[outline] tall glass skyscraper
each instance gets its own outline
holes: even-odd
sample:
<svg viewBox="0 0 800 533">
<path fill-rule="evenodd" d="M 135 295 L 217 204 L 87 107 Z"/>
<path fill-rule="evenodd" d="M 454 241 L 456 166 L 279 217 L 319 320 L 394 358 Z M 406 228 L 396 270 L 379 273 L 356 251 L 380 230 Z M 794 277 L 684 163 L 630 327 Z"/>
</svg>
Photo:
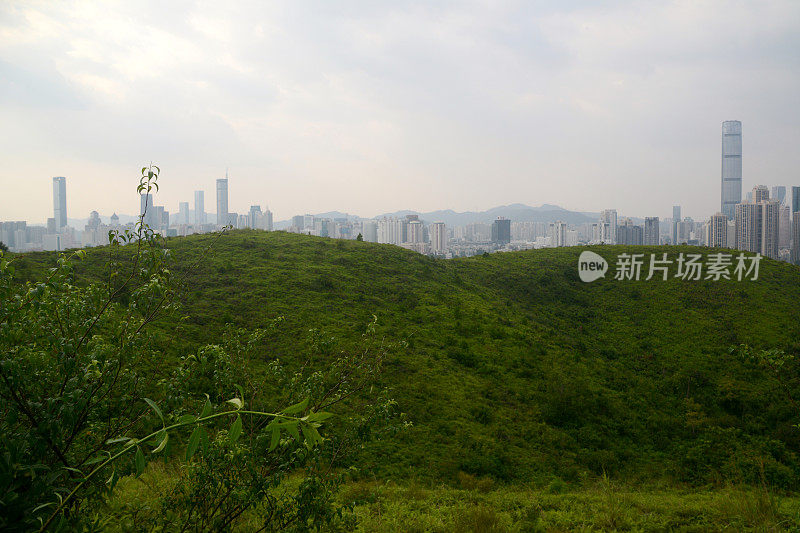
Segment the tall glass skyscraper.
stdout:
<svg viewBox="0 0 800 533">
<path fill-rule="evenodd" d="M 194 224 L 198 227 L 205 223 L 204 196 L 204 191 L 200 190 L 194 192 Z"/>
<path fill-rule="evenodd" d="M 55 225 L 57 231 L 67 226 L 66 195 L 66 177 L 53 177 L 53 191 L 54 213 Z"/>
<path fill-rule="evenodd" d="M 226 178 L 216 180 L 216 187 L 217 211 L 217 226 L 224 226 L 230 223 L 228 211 L 228 179 Z"/>
<path fill-rule="evenodd" d="M 736 204 L 741 203 L 742 195 L 742 126 L 740 121 L 725 121 L 722 125 L 722 150 L 721 173 L 721 211 L 729 220 L 735 218 Z"/>
</svg>

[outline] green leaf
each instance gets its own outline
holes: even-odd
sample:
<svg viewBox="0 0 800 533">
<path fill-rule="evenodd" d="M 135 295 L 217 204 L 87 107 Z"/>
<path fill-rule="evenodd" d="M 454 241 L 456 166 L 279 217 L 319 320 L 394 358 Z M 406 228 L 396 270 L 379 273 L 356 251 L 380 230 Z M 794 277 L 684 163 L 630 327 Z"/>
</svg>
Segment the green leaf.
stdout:
<svg viewBox="0 0 800 533">
<path fill-rule="evenodd" d="M 307 447 L 311 448 L 318 443 L 322 441 L 322 438 L 314 427 L 307 424 L 302 424 L 300 427 L 305 438 Z"/>
<path fill-rule="evenodd" d="M 191 458 L 196 452 L 200 442 L 201 434 L 201 426 L 197 426 L 191 434 L 187 445 L 186 454 L 186 461 L 190 460 Z"/>
<path fill-rule="evenodd" d="M 236 419 L 230 428 L 228 436 L 231 443 L 235 443 L 238 439 L 241 433 L 242 429 L 242 421 L 239 415 Z"/>
<path fill-rule="evenodd" d="M 119 477 L 116 471 L 116 469 L 114 469 L 110 477 L 107 481 L 107 485 L 108 485 L 110 490 L 113 490 L 119 479 Z"/>
<path fill-rule="evenodd" d="M 207 399 L 202 409 L 200 416 L 200 418 L 204 418 L 212 413 L 212 409 L 213 409 L 209 398 L 207 394 L 206 397 Z"/>
<path fill-rule="evenodd" d="M 154 449 L 152 453 L 157 453 L 163 450 L 166 446 L 168 442 L 169 438 L 169 434 L 165 431 L 164 436 L 159 445 Z"/>
<path fill-rule="evenodd" d="M 282 425 L 298 442 L 302 442 L 298 429 L 298 421 L 291 421 L 283 424 Z"/>
<path fill-rule="evenodd" d="M 320 422 L 325 420 L 335 415 L 329 412 L 312 412 L 303 419 L 309 422 Z"/>
<path fill-rule="evenodd" d="M 109 445 L 124 442 L 131 440 L 129 437 L 118 437 L 120 438 L 109 439 L 105 441 L 105 444 Z"/>
<path fill-rule="evenodd" d="M 181 424 L 189 424 L 197 422 L 197 417 L 193 415 L 189 414 L 187 414 L 182 416 L 178 419 L 178 423 Z"/>
<path fill-rule="evenodd" d="M 281 431 L 279 426 L 273 426 L 271 433 L 271 441 L 269 451 L 273 451 L 277 446 L 279 444 Z"/>
<path fill-rule="evenodd" d="M 200 436 L 201 446 L 204 454 L 208 454 L 210 444 L 207 432 L 205 428 L 201 426 L 201 432 Z"/>
<path fill-rule="evenodd" d="M 226 403 L 229 403 L 235 406 L 237 410 L 242 409 L 243 405 L 243 403 L 241 399 L 237 398 L 234 398 L 226 401 Z"/>
<path fill-rule="evenodd" d="M 164 417 L 160 409 L 155 402 L 148 398 L 144 398 L 144 401 L 154 410 L 161 420 L 163 425 L 164 421 Z"/>
<path fill-rule="evenodd" d="M 289 414 L 294 414 L 299 413 L 305 410 L 309 402 L 310 398 L 307 398 L 304 400 L 283 410 L 282 413 Z"/>
<path fill-rule="evenodd" d="M 137 447 L 137 452 L 136 452 L 134 461 L 135 463 L 135 477 L 139 477 L 144 471 L 146 463 L 145 460 L 144 455 L 140 447 Z"/>
</svg>

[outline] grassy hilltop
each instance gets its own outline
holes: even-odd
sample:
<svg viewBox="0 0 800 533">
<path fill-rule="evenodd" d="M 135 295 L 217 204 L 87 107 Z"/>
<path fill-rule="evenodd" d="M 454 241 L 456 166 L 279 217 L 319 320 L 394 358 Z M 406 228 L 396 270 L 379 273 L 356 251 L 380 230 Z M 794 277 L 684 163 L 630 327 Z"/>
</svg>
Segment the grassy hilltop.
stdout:
<svg viewBox="0 0 800 533">
<path fill-rule="evenodd" d="M 370 452 L 382 475 L 454 480 L 459 472 L 506 481 L 546 481 L 555 476 L 569 482 L 604 473 L 629 479 L 654 477 L 700 484 L 727 479 L 757 482 L 761 468 L 772 485 L 795 488 L 800 477 L 800 432 L 793 427 L 800 415 L 766 375 L 729 352 L 742 342 L 757 348 L 777 347 L 800 354 L 800 268 L 764 259 L 759 281 L 619 281 L 604 279 L 588 284 L 577 279 L 577 258 L 583 247 L 494 254 L 450 261 L 429 258 L 394 246 L 274 233 L 239 231 L 222 237 L 186 280 L 183 314 L 188 315 L 179 339 L 169 343 L 168 357 L 183 355 L 202 343 L 214 342 L 227 322 L 252 329 L 279 315 L 286 318 L 279 337 L 263 348 L 263 361 L 254 361 L 254 371 L 271 357 L 292 358 L 310 350 L 308 330 L 315 328 L 344 348 L 361 333 L 372 315 L 377 315 L 379 333 L 390 340 L 406 340 L 407 348 L 392 352 L 384 379 L 415 427 Z M 194 262 L 214 237 L 195 236 L 168 240 L 180 269 Z M 105 258 L 102 249 L 88 253 L 85 275 L 100 275 Z M 612 263 L 625 247 L 592 247 Z M 698 248 L 638 248 L 637 253 L 664 252 L 698 252 Z M 44 259 L 33 255 L 21 265 L 21 271 Z"/>
<path fill-rule="evenodd" d="M 317 351 L 355 347 L 367 323 L 377 315 L 379 336 L 407 344 L 390 352 L 382 379 L 414 427 L 367 449 L 362 464 L 371 467 L 377 479 L 471 488 L 509 485 L 559 493 L 607 478 L 630 486 L 679 487 L 766 486 L 790 495 L 800 486 L 800 415 L 769 375 L 730 350 L 744 343 L 756 349 L 778 348 L 800 356 L 800 268 L 764 259 L 758 281 L 618 281 L 608 278 L 585 284 L 578 279 L 577 264 L 582 247 L 494 254 L 454 260 L 436 260 L 390 245 L 328 239 L 274 232 L 236 231 L 217 240 L 208 256 L 202 256 L 214 235 L 168 239 L 179 273 L 187 275 L 181 297 L 185 319 L 178 328 L 170 320 L 161 323 L 165 367 L 203 344 L 216 342 L 228 324 L 256 329 L 280 315 L 285 318 L 278 334 L 262 346 L 251 367 L 256 376 L 272 358 L 298 361 Z M 352 489 L 350 497 L 369 525 L 370 505 L 382 490 L 406 503 L 420 496 L 369 485 Z M 589 247 L 613 264 L 618 253 L 702 253 L 712 251 L 690 247 L 600 247 Z M 91 250 L 77 273 L 89 279 L 103 276 L 105 250 Z M 570 520 L 555 523 L 577 527 L 574 517 L 593 513 L 595 495 L 564 503 Z M 17 265 L 21 276 L 35 277 L 54 256 L 32 253 Z M 452 520 L 466 512 L 445 493 L 436 494 L 438 513 L 455 504 Z M 529 495 L 494 496 L 515 510 Z M 657 501 L 655 515 L 680 506 L 668 498 Z M 700 496 L 679 513 L 704 512 Z M 397 531 L 407 526 L 408 509 L 397 511 Z M 726 494 L 713 501 L 732 502 Z"/>
</svg>

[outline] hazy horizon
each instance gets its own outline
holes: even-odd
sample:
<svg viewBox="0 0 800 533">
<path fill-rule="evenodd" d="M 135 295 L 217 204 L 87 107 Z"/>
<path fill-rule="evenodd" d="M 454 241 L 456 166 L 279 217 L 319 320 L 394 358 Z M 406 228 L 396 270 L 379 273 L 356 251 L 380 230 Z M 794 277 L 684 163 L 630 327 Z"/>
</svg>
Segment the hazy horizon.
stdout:
<svg viewBox="0 0 800 533">
<path fill-rule="evenodd" d="M 206 211 L 215 212 L 215 182 L 230 167 L 229 210 L 244 213 L 252 203 L 272 209 L 276 222 L 297 214 L 341 211 L 365 217 L 401 210 L 481 211 L 505 204 L 553 205 L 584 213 L 616 208 L 621 215 L 670 217 L 672 205 L 681 204 L 684 216 L 702 219 L 719 210 L 721 124 L 725 120 L 743 121 L 743 195 L 756 184 L 800 186 L 800 110 L 796 104 L 800 86 L 800 4 L 792 1 L 683 3 L 590 2 L 390 3 L 181 4 L 64 2 L 59 4 L 14 2 L 0 4 L 0 141 L 3 147 L 0 220 L 43 221 L 52 216 L 52 176 L 66 176 L 68 217 L 82 219 L 95 209 L 102 214 L 137 212 L 137 171 L 150 160 L 162 167 L 161 190 L 155 202 L 173 212 L 198 189 L 205 190 Z"/>
</svg>

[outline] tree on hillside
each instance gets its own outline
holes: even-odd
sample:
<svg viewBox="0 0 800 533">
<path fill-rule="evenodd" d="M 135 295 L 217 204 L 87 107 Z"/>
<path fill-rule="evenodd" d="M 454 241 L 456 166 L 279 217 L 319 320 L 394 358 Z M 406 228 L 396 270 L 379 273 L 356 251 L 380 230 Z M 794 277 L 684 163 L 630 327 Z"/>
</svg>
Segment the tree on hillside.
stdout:
<svg viewBox="0 0 800 533">
<path fill-rule="evenodd" d="M 7 252 L 9 249 L 7 245 L 4 242 L 0 241 L 0 251 L 3 252 Z"/>
<path fill-rule="evenodd" d="M 282 321 L 277 319 L 261 330 L 248 331 L 228 329 L 214 345 L 204 346 L 175 365 L 162 364 L 180 321 L 177 302 L 185 275 L 207 259 L 214 241 L 189 266 L 175 263 L 163 237 L 146 226 L 143 212 L 133 230 L 109 231 L 109 246 L 95 253 L 105 256 L 104 282 L 87 283 L 77 275 L 87 252 L 60 253 L 44 281 L 21 283 L 14 278 L 18 259 L 0 260 L 0 397 L 4 400 L 0 416 L 0 529 L 8 531 L 102 529 L 108 524 L 127 523 L 134 529 L 230 530 L 245 518 L 265 530 L 306 529 L 341 519 L 342 513 L 332 498 L 338 481 L 337 464 L 395 415 L 394 402 L 377 392 L 368 393 L 381 369 L 383 347 L 364 337 L 365 347 L 356 354 L 334 354 L 326 374 L 271 361 L 270 395 L 249 367 L 250 359 Z M 155 493 L 140 508 L 127 501 L 120 502 L 112 516 L 105 503 L 123 478 L 149 476 L 147 464 L 155 458 L 180 464 L 160 487 L 157 474 L 146 483 Z M 137 193 L 144 194 L 158 190 L 159 167 L 143 167 Z M 359 395 L 364 396 L 349 423 L 333 422 L 332 413 Z M 282 486 L 291 474 L 300 482 Z"/>
</svg>

